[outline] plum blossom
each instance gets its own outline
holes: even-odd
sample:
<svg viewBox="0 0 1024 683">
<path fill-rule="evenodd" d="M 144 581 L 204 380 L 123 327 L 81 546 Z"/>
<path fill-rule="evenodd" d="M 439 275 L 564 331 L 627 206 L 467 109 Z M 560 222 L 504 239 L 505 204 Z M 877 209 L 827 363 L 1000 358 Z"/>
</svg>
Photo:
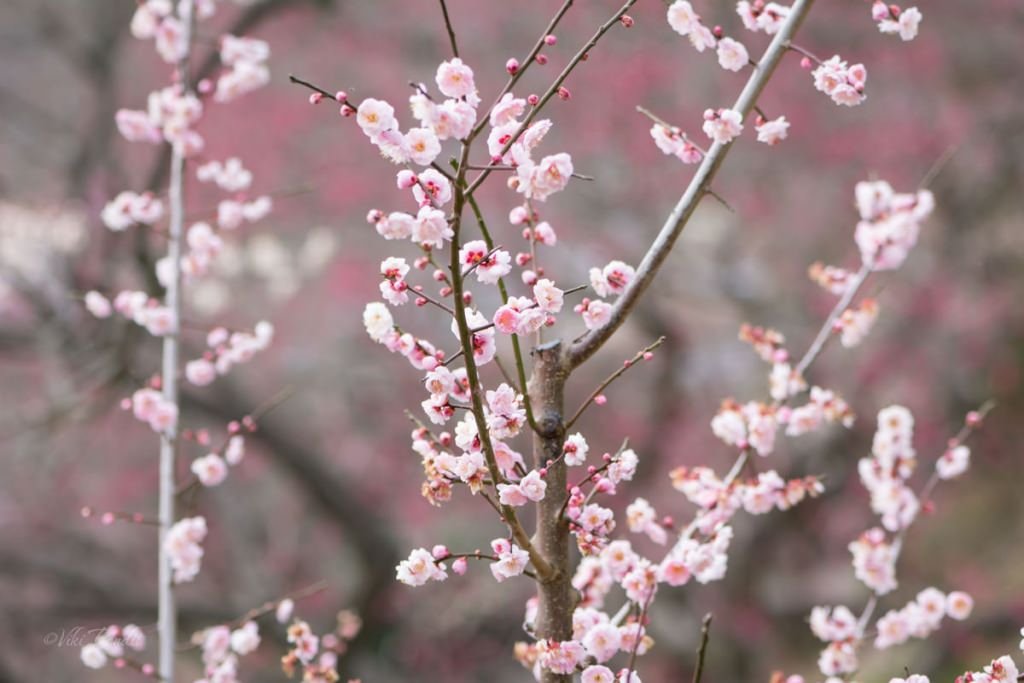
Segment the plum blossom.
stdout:
<svg viewBox="0 0 1024 683">
<path fill-rule="evenodd" d="M 94 317 L 102 319 L 110 317 L 113 311 L 113 307 L 108 299 L 98 292 L 93 290 L 86 293 L 84 300 L 85 307 Z"/>
<path fill-rule="evenodd" d="M 498 559 L 489 566 L 496 581 L 500 582 L 523 573 L 529 561 L 528 553 L 515 544 L 505 539 L 497 539 L 491 542 L 491 547 Z"/>
<path fill-rule="evenodd" d="M 222 457 L 214 452 L 193 461 L 191 465 L 191 470 L 203 486 L 212 487 L 221 484 L 227 477 L 228 472 L 226 463 Z"/>
<path fill-rule="evenodd" d="M 742 0 L 737 5 L 737 11 L 747 29 L 755 32 L 762 31 L 770 35 L 777 33 L 791 8 L 772 2 L 765 3 L 757 0 L 752 1 Z"/>
<path fill-rule="evenodd" d="M 390 304 L 398 306 L 408 302 L 408 286 L 404 278 L 409 271 L 409 267 L 404 258 L 389 257 L 381 262 L 380 271 L 384 278 L 379 287 L 381 294 Z"/>
<path fill-rule="evenodd" d="M 864 300 L 858 307 L 845 310 L 835 323 L 840 333 L 840 342 L 844 347 L 849 348 L 856 346 L 867 336 L 877 319 L 879 308 L 876 300 L 870 298 Z"/>
<path fill-rule="evenodd" d="M 683 36 L 687 36 L 701 24 L 699 15 L 695 12 L 690 2 L 686 0 L 677 0 L 668 7 L 667 14 L 668 23 L 674 31 Z"/>
<path fill-rule="evenodd" d="M 231 649 L 238 654 L 243 656 L 252 652 L 258 647 L 261 640 L 256 622 L 250 620 L 237 629 L 233 631 L 230 636 Z"/>
<path fill-rule="evenodd" d="M 414 242 L 436 248 L 442 248 L 445 240 L 450 240 L 454 234 L 443 211 L 424 205 L 420 210 L 412 225 L 411 236 Z"/>
<path fill-rule="evenodd" d="M 441 144 L 435 133 L 430 128 L 412 128 L 404 136 L 404 146 L 408 151 L 409 157 L 412 162 L 422 166 L 429 166 L 441 152 Z"/>
<path fill-rule="evenodd" d="M 417 176 L 418 182 L 412 185 L 412 192 L 416 201 L 421 207 L 426 206 L 440 207 L 452 200 L 452 185 L 446 177 L 436 170 L 432 168 L 425 170 Z"/>
<path fill-rule="evenodd" d="M 863 262 L 876 270 L 889 270 L 897 268 L 904 262 L 917 240 L 921 222 L 930 215 L 934 207 L 934 197 L 930 191 L 921 190 L 916 193 L 899 194 L 885 181 L 859 182 L 855 189 L 856 202 L 861 218 L 855 230 L 855 240 L 860 250 Z"/>
<path fill-rule="evenodd" d="M 657 146 L 664 154 L 677 157 L 685 164 L 691 164 L 698 163 L 703 157 L 703 153 L 677 128 L 670 128 L 656 122 L 651 128 L 650 133 Z"/>
<path fill-rule="evenodd" d="M 743 130 L 742 115 L 737 111 L 730 109 L 721 109 L 717 110 L 707 109 L 704 114 L 703 132 L 716 143 L 727 144 L 740 134 Z"/>
<path fill-rule="evenodd" d="M 133 225 L 140 224 L 150 225 L 160 220 L 164 214 L 164 207 L 162 201 L 149 192 L 139 194 L 128 191 L 120 193 L 104 207 L 101 217 L 105 225 L 113 231 L 122 231 Z"/>
<path fill-rule="evenodd" d="M 724 38 L 718 41 L 717 50 L 717 55 L 720 66 L 724 69 L 735 72 L 740 70 L 749 63 L 750 59 L 748 52 L 743 44 L 731 38 Z"/>
<path fill-rule="evenodd" d="M 786 139 L 790 125 L 785 116 L 781 116 L 776 119 L 760 122 L 755 125 L 755 129 L 757 133 L 757 141 L 770 145 L 774 145 L 783 140 Z"/>
<path fill-rule="evenodd" d="M 581 676 L 581 683 L 615 683 L 616 679 L 614 673 L 607 667 L 603 665 L 592 665 L 584 669 Z"/>
<path fill-rule="evenodd" d="M 621 638 L 618 628 L 610 623 L 599 623 L 588 630 L 581 640 L 582 644 L 587 653 L 592 656 L 600 663 L 610 660 L 620 650 Z"/>
<path fill-rule="evenodd" d="M 974 599 L 968 594 L 961 591 L 952 591 L 946 597 L 946 614 L 951 618 L 955 620 L 966 620 L 970 615 L 974 606 Z"/>
<path fill-rule="evenodd" d="M 476 92 L 473 70 L 458 58 L 441 63 L 437 71 L 436 82 L 441 93 L 450 98 L 461 98 L 469 96 Z"/>
<path fill-rule="evenodd" d="M 635 268 L 619 260 L 612 260 L 602 270 L 595 267 L 590 269 L 589 273 L 590 283 L 595 292 L 602 297 L 621 294 L 635 277 Z"/>
<path fill-rule="evenodd" d="M 562 290 L 555 286 L 551 280 L 543 278 L 535 283 L 532 289 L 533 294 L 539 308 L 543 311 L 550 314 L 557 314 L 562 308 L 564 300 L 564 294 Z"/>
<path fill-rule="evenodd" d="M 206 520 L 200 516 L 180 520 L 171 527 L 164 539 L 164 548 L 169 558 L 173 572 L 173 582 L 180 583 L 192 581 L 199 572 L 201 560 L 203 556 L 203 550 L 200 544 L 205 539 L 207 532 Z"/>
<path fill-rule="evenodd" d="M 968 469 L 970 457 L 970 451 L 968 447 L 961 445 L 957 445 L 947 450 L 936 462 L 936 472 L 940 479 L 947 480 L 957 477 L 962 474 Z"/>
<path fill-rule="evenodd" d="M 430 551 L 424 548 L 418 548 L 411 552 L 409 558 L 400 562 L 396 569 L 396 576 L 399 581 L 410 586 L 421 586 L 430 581 L 444 581 L 447 577 L 444 566 L 436 561 Z"/>
<path fill-rule="evenodd" d="M 582 465 L 585 461 L 589 450 L 590 449 L 586 440 L 581 433 L 576 433 L 567 437 L 563 447 L 563 458 L 567 465 L 572 466 Z"/>
<path fill-rule="evenodd" d="M 880 32 L 884 34 L 898 34 L 903 41 L 911 41 L 917 36 L 920 23 L 923 17 L 920 11 L 916 6 L 905 9 L 901 9 L 894 5 L 887 5 L 880 0 L 876 0 L 872 7 L 872 17 L 877 22 Z"/>
<path fill-rule="evenodd" d="M 518 182 L 517 189 L 529 199 L 544 201 L 551 195 L 565 189 L 574 171 L 571 156 L 564 152 L 544 157 L 540 162 L 535 164 L 527 158 L 517 168 Z"/>
<path fill-rule="evenodd" d="M 815 88 L 831 97 L 836 104 L 848 106 L 854 106 L 863 102 L 865 98 L 864 91 L 867 75 L 865 67 L 861 64 L 850 66 L 837 55 L 822 63 L 812 72 Z"/>
<path fill-rule="evenodd" d="M 357 109 L 356 116 L 357 123 L 363 132 L 372 139 L 379 135 L 383 132 L 395 128 L 397 124 L 394 114 L 394 108 L 386 102 L 372 98 L 368 98 L 361 103 Z"/>
<path fill-rule="evenodd" d="M 849 548 L 853 556 L 853 563 L 856 577 L 860 580 L 878 595 L 884 595 L 896 587 L 895 569 L 896 551 L 885 539 L 885 535 L 882 529 L 876 527 L 865 532 L 855 541 L 849 544 Z"/>
<path fill-rule="evenodd" d="M 367 332 L 371 339 L 379 343 L 383 343 L 394 332 L 394 322 L 390 312 L 384 304 L 379 302 L 375 302 L 365 305 L 363 316 L 363 322 Z"/>
<path fill-rule="evenodd" d="M 486 243 L 482 240 L 474 240 L 465 243 L 460 250 L 459 259 L 467 274 L 471 267 L 479 282 L 487 284 L 496 284 L 499 279 L 511 272 L 511 255 L 503 249 L 489 250 Z"/>
<path fill-rule="evenodd" d="M 575 312 L 581 313 L 585 327 L 589 330 L 597 329 L 608 322 L 611 317 L 612 309 L 612 305 L 602 300 L 592 300 L 584 298 L 581 303 L 574 307 Z"/>
</svg>

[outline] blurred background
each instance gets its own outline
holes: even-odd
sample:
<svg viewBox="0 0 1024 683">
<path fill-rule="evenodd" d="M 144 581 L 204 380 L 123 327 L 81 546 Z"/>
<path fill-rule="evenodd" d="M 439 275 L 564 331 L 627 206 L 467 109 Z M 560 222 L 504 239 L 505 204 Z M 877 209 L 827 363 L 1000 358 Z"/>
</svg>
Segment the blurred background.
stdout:
<svg viewBox="0 0 1024 683">
<path fill-rule="evenodd" d="M 728 576 L 721 583 L 662 590 L 650 626 L 658 645 L 640 666 L 645 682 L 690 680 L 701 615 L 715 613 L 706 681 L 766 681 L 776 668 L 816 678 L 817 643 L 805 623 L 813 604 L 864 605 L 867 590 L 854 580 L 847 543 L 875 521 L 856 475 L 856 460 L 869 451 L 876 411 L 895 402 L 913 409 L 923 479 L 968 410 L 993 397 L 999 405 L 975 441 L 969 475 L 939 487 L 935 511 L 914 525 L 900 567 L 900 586 L 881 606 L 898 608 L 925 586 L 971 591 L 978 603 L 970 622 L 946 624 L 932 639 L 865 656 L 862 680 L 886 680 L 908 668 L 943 680 L 1016 649 L 1024 614 L 1024 467 L 1020 444 L 1024 436 L 1024 86 L 1024 7 L 1016 0 L 928 0 L 920 36 L 909 44 L 876 31 L 867 3 L 821 1 L 801 30 L 800 44 L 823 57 L 836 53 L 868 67 L 867 103 L 857 108 L 836 108 L 789 55 L 759 102 L 768 116 L 787 115 L 791 137 L 774 149 L 742 136 L 714 185 L 735 212 L 709 199 L 702 204 L 639 311 L 607 347 L 572 378 L 567 404 L 576 406 L 604 376 L 660 334 L 668 339 L 653 361 L 626 375 L 580 423 L 594 452 L 614 451 L 625 435 L 642 458 L 638 476 L 612 504 L 619 511 L 638 494 L 682 521 L 693 513 L 666 475 L 680 464 L 729 468 L 732 454 L 707 427 L 722 398 L 761 399 L 766 395 L 766 367 L 736 336 L 741 321 L 778 328 L 796 354 L 807 347 L 833 300 L 805 277 L 814 260 L 855 267 L 853 184 L 877 176 L 910 191 L 933 169 L 937 209 L 904 269 L 875 278 L 867 290 L 883 307 L 877 327 L 858 349 L 828 348 L 808 379 L 842 393 L 860 417 L 853 428 L 781 441 L 770 464 L 786 475 L 822 474 L 829 491 L 789 512 L 738 518 Z M 255 174 L 254 192 L 275 195 L 271 217 L 232 235 L 215 276 L 189 291 L 188 317 L 204 328 L 272 320 L 278 331 L 272 349 L 204 390 L 187 390 L 185 424 L 215 431 L 289 387 L 295 393 L 264 420 L 243 466 L 190 506 L 212 524 L 202 574 L 179 590 L 183 636 L 322 578 L 330 588 L 298 606 L 318 631 L 330 629 L 338 609 L 356 609 L 366 624 L 342 662 L 342 674 L 370 682 L 527 680 L 511 653 L 531 586 L 525 579 L 496 586 L 482 565 L 460 579 L 416 591 L 395 583 L 393 566 L 413 547 L 442 543 L 472 551 L 503 531 L 465 494 L 438 511 L 419 495 L 421 472 L 403 409 L 419 412 L 420 374 L 367 339 L 359 317 L 365 302 L 378 299 L 378 262 L 390 249 L 364 222 L 368 208 L 408 209 L 408 199 L 394 189 L 394 170 L 329 103 L 313 108 L 287 75 L 394 102 L 404 123 L 408 80 L 429 82 L 449 50 L 435 0 L 258 0 L 244 6 L 224 2 L 197 40 L 200 56 L 213 51 L 221 31 L 269 40 L 273 83 L 236 103 L 212 108 L 202 124 L 210 159 L 238 155 Z M 79 299 L 89 289 L 153 288 L 151 265 L 165 245 L 142 229 L 112 234 L 97 216 L 118 191 L 163 188 L 168 158 L 157 148 L 124 142 L 112 122 L 117 108 L 139 108 L 168 75 L 151 48 L 128 35 L 132 0 L 8 0 L 0 5 L 0 618 L 0 681 L 105 681 L 134 674 L 85 670 L 76 648 L 44 644 L 47 633 L 155 619 L 155 535 L 150 528 L 82 519 L 79 509 L 155 511 L 157 446 L 150 430 L 117 408 L 158 366 L 158 344 L 133 325 L 89 317 Z M 730 105 L 744 82 L 669 30 L 660 2 L 639 2 L 633 29 L 613 29 L 568 81 L 572 99 L 552 102 L 546 114 L 556 123 L 543 149 L 568 152 L 593 182 L 576 182 L 542 207 L 560 240 L 542 259 L 559 283 L 585 282 L 587 269 L 617 257 L 635 265 L 694 171 L 656 150 L 637 104 L 697 135 L 703 109 Z M 504 84 L 506 59 L 524 56 L 560 2 L 543 0 L 507 3 L 449 0 L 464 59 L 473 67 L 485 103 Z M 540 92 L 618 3 L 590 0 L 569 11 L 546 66 L 531 69 L 517 95 Z M 497 241 L 519 247 L 518 229 L 506 224 L 517 197 L 494 181 L 480 196 Z M 759 55 L 767 39 L 744 32 L 730 3 L 699 2 L 696 8 Z M 399 311 L 401 325 L 441 343 L 452 341 L 442 321 L 422 308 Z M 277 644 L 242 666 L 245 681 L 280 681 Z M 190 211 L 209 212 L 217 199 L 198 186 L 189 188 Z M 200 677 L 198 655 L 182 656 L 182 681 Z M 561 334 L 575 337 L 581 325 L 569 314 Z M 186 341 L 195 358 L 203 339 Z"/>
</svg>

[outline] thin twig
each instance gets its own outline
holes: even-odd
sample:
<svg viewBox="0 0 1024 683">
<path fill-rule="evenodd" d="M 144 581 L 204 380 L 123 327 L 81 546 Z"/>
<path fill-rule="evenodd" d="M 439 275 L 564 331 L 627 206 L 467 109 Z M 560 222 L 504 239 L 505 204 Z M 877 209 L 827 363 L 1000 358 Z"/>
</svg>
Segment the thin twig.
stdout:
<svg viewBox="0 0 1024 683">
<path fill-rule="evenodd" d="M 623 374 L 631 367 L 638 362 L 643 359 L 646 354 L 651 352 L 659 346 L 665 341 L 665 337 L 661 336 L 654 342 L 635 354 L 633 358 L 623 363 L 624 364 L 602 382 L 597 387 L 575 413 L 566 424 L 565 431 L 568 432 L 583 413 L 606 388 L 615 380 Z"/>
<path fill-rule="evenodd" d="M 439 0 L 450 44 L 454 57 L 459 58 L 459 53 L 455 34 L 449 15 L 448 9 L 445 0 Z"/>
<path fill-rule="evenodd" d="M 705 661 L 706 652 L 708 647 L 710 628 L 712 617 L 712 613 L 707 613 L 703 618 L 701 628 L 701 639 L 699 647 L 697 651 L 697 661 L 692 680 L 693 683 L 700 683 L 703 674 Z"/>
</svg>

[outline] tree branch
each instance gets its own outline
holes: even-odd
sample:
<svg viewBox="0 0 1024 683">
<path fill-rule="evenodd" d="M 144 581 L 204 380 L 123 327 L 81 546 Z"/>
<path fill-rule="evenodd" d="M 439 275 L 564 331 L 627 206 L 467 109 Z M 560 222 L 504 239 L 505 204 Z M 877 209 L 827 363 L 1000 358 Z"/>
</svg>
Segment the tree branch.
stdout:
<svg viewBox="0 0 1024 683">
<path fill-rule="evenodd" d="M 610 319 L 604 325 L 589 332 L 581 339 L 570 346 L 567 352 L 567 361 L 570 368 L 577 367 L 593 355 L 614 333 L 623 323 L 655 276 L 704 195 L 708 193 L 712 181 L 732 146 L 731 140 L 728 144 L 715 143 L 704 158 L 694 177 L 670 214 L 655 240 L 651 245 L 637 270 L 636 276 L 613 307 Z M 745 119 L 753 109 L 759 96 L 787 50 L 789 42 L 812 6 L 814 0 L 797 0 L 783 24 L 759 62 L 733 107 Z"/>
</svg>

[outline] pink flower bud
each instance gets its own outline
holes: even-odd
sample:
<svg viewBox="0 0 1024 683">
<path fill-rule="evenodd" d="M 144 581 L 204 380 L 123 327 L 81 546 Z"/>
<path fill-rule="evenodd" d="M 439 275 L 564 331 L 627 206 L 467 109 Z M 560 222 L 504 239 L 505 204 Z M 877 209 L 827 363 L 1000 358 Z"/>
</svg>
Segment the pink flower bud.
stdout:
<svg viewBox="0 0 1024 683">
<path fill-rule="evenodd" d="M 114 514 L 110 512 L 106 512 L 101 515 L 101 523 L 106 526 L 112 525 L 115 519 Z"/>
<path fill-rule="evenodd" d="M 966 423 L 969 427 L 973 428 L 977 427 L 982 424 L 983 420 L 982 415 L 977 411 L 969 411 L 966 416 Z"/>
<path fill-rule="evenodd" d="M 535 94 L 530 94 L 527 98 L 527 102 L 532 106 L 536 106 L 539 102 L 539 96 Z"/>
<path fill-rule="evenodd" d="M 323 96 L 320 92 L 315 92 L 310 94 L 309 99 L 309 103 L 313 105 L 319 104 L 323 100 Z"/>
<path fill-rule="evenodd" d="M 467 559 L 463 557 L 460 557 L 453 561 L 451 565 L 452 571 L 457 575 L 463 575 L 466 573 L 468 564 Z"/>
<path fill-rule="evenodd" d="M 511 75 L 515 74 L 519 71 L 520 65 L 517 59 L 511 57 L 506 63 L 505 68 L 507 72 Z"/>
<path fill-rule="evenodd" d="M 347 99 L 347 95 L 346 91 L 340 90 L 336 92 L 334 97 L 336 101 L 340 103 L 344 103 Z"/>
<path fill-rule="evenodd" d="M 648 361 L 652 359 L 653 359 L 654 355 L 653 353 L 648 351 L 643 354 L 643 360 Z"/>
<path fill-rule="evenodd" d="M 550 34 L 545 37 L 544 42 L 547 45 L 551 46 L 557 44 L 557 38 L 554 34 Z"/>
<path fill-rule="evenodd" d="M 404 169 L 398 172 L 396 180 L 398 189 L 408 189 L 416 185 L 418 181 L 417 176 L 410 170 Z"/>
<path fill-rule="evenodd" d="M 620 23 L 626 28 L 631 28 L 635 24 L 634 20 L 631 16 L 627 15 L 623 15 L 620 19 Z"/>
<path fill-rule="evenodd" d="M 366 219 L 369 224 L 375 224 L 384 218 L 384 212 L 378 209 L 373 209 L 368 212 Z"/>
<path fill-rule="evenodd" d="M 806 70 L 812 68 L 812 60 L 808 57 L 804 56 L 800 62 L 800 67 Z"/>
<path fill-rule="evenodd" d="M 598 405 L 605 405 L 607 401 L 607 396 L 600 394 L 594 398 L 594 402 Z"/>
<path fill-rule="evenodd" d="M 438 544 L 433 547 L 431 553 L 435 560 L 442 560 L 450 555 L 448 548 L 444 545 Z"/>
<path fill-rule="evenodd" d="M 548 62 L 548 57 L 542 53 L 536 55 L 535 60 L 538 64 L 542 65 L 546 65 Z"/>
<path fill-rule="evenodd" d="M 559 86 L 557 93 L 562 100 L 568 100 L 571 98 L 571 94 L 569 90 L 563 86 Z"/>
</svg>

